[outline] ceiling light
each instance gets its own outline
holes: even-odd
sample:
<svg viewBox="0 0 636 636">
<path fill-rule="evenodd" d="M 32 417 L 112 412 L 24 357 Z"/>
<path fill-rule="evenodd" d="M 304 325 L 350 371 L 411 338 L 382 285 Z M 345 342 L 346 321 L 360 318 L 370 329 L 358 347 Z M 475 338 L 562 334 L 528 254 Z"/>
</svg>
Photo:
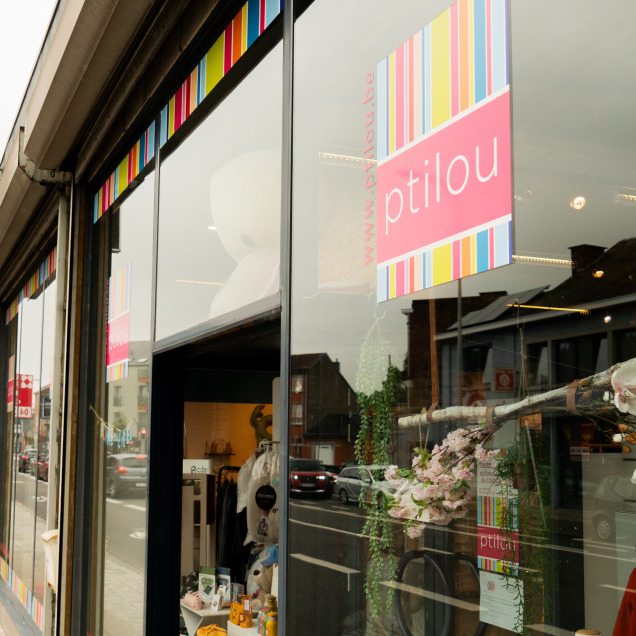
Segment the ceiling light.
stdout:
<svg viewBox="0 0 636 636">
<path fill-rule="evenodd" d="M 576 210 L 580 210 L 586 205 L 586 201 L 585 197 L 579 195 L 573 198 L 570 203 L 570 207 L 571 207 Z"/>
<path fill-rule="evenodd" d="M 217 229 L 217 227 L 212 225 L 207 227 L 208 230 L 216 231 Z"/>
<path fill-rule="evenodd" d="M 594 277 L 596 278 L 600 278 L 604 275 L 604 271 L 602 270 L 596 270 L 593 274 Z"/>
<path fill-rule="evenodd" d="M 607 315 L 604 317 L 604 321 L 607 325 L 607 323 L 611 322 L 612 318 L 612 316 L 611 315 Z"/>
</svg>

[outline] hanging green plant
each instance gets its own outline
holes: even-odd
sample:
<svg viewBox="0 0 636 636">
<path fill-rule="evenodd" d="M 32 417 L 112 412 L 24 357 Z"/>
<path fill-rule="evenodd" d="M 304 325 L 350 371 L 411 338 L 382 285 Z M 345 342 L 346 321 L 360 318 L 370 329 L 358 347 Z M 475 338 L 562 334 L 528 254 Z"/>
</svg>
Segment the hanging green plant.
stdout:
<svg viewBox="0 0 636 636">
<path fill-rule="evenodd" d="M 516 606 L 514 629 L 517 633 L 525 635 L 530 633 L 528 625 L 543 621 L 549 624 L 550 606 L 545 601 L 551 586 L 551 557 L 548 553 L 549 533 L 549 467 L 542 465 L 539 446 L 526 428 L 526 434 L 518 434 L 513 443 L 498 459 L 495 472 L 503 503 L 501 513 L 500 527 L 504 548 L 503 560 L 505 564 L 503 572 L 507 587 L 513 590 Z"/>
<path fill-rule="evenodd" d="M 390 447 L 395 420 L 392 409 L 401 380 L 401 374 L 397 367 L 389 364 L 381 388 L 370 393 L 358 391 L 357 396 L 360 412 L 361 424 L 355 443 L 355 457 L 359 463 L 385 466 L 391 463 Z M 394 553 L 392 524 L 384 512 L 384 500 L 380 493 L 370 492 L 360 497 L 360 506 L 366 510 L 367 514 L 362 533 L 369 537 L 369 563 L 364 587 L 373 618 L 381 614 L 391 607 L 392 599 L 392 588 L 383 596 L 380 587 L 381 581 L 392 580 L 395 574 L 396 564 Z M 378 469 L 375 478 L 382 479 L 384 470 Z"/>
</svg>

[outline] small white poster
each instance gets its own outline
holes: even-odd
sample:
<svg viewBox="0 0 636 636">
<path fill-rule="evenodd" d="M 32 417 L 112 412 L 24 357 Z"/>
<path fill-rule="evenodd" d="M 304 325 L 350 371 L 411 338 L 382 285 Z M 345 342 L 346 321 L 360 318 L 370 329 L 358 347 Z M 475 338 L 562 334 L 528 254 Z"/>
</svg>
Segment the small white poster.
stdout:
<svg viewBox="0 0 636 636">
<path fill-rule="evenodd" d="M 520 611 L 518 605 L 523 597 L 523 582 L 518 582 L 522 589 L 506 585 L 506 578 L 499 574 L 480 570 L 480 620 L 485 623 L 506 629 L 515 632 L 515 624 Z M 521 598 L 518 597 L 521 590 Z"/>
</svg>

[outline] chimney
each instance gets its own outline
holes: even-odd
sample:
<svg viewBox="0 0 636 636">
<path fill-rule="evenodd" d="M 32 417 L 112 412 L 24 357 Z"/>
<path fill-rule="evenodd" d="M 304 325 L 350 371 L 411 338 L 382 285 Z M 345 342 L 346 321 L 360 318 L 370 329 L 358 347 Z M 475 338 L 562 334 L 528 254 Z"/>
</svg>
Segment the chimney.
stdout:
<svg viewBox="0 0 636 636">
<path fill-rule="evenodd" d="M 585 269 L 592 263 L 605 253 L 606 248 L 599 246 L 586 244 L 576 245 L 578 246 L 569 247 L 571 253 L 572 267 L 572 274 L 574 275 L 581 272 Z"/>
</svg>

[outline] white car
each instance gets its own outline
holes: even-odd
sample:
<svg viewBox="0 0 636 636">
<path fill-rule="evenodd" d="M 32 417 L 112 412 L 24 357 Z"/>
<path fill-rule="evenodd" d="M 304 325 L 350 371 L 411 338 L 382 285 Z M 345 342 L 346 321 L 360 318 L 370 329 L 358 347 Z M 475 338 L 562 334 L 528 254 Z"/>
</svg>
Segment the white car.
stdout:
<svg viewBox="0 0 636 636">
<path fill-rule="evenodd" d="M 390 467 L 387 465 L 362 465 L 360 466 L 349 466 L 344 468 L 339 474 L 335 486 L 335 490 L 341 503 L 345 504 L 349 502 L 359 502 L 361 497 L 374 492 L 383 492 L 392 496 L 396 490 L 396 486 L 388 482 L 384 479 L 384 472 Z"/>
</svg>

